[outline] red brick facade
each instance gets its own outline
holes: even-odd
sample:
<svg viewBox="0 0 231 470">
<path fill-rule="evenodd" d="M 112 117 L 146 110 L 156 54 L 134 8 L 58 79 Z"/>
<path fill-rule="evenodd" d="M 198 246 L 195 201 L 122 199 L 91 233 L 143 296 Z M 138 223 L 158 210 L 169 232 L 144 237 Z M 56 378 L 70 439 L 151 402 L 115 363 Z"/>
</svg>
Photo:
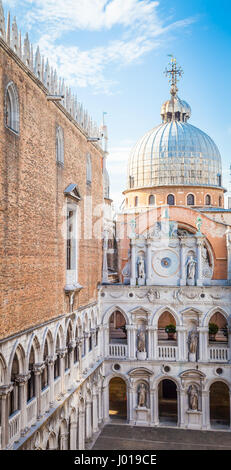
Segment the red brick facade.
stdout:
<svg viewBox="0 0 231 470">
<path fill-rule="evenodd" d="M 92 196 L 93 225 L 98 220 L 98 233 L 101 231 L 100 211 L 95 208 L 103 203 L 102 153 L 99 147 L 87 141 L 87 137 L 63 108 L 58 104 L 47 101 L 45 88 L 23 64 L 13 52 L 0 39 L 0 81 L 1 85 L 0 98 L 0 238 L 1 269 L 0 274 L 1 301 L 0 310 L 0 338 L 39 324 L 69 311 L 69 303 L 64 291 L 66 262 L 65 239 L 61 233 L 65 224 L 65 210 L 66 198 L 63 191 L 71 183 L 77 183 L 82 200 L 78 203 L 81 210 L 81 238 L 79 243 L 78 282 L 84 287 L 79 294 L 75 295 L 74 309 L 97 300 L 97 285 L 101 280 L 102 241 L 96 237 L 84 240 L 84 197 L 88 195 Z M 6 86 L 11 80 L 18 90 L 20 119 L 18 136 L 6 127 L 4 111 Z M 64 132 L 64 168 L 56 163 L 56 126 L 61 126 Z M 92 183 L 90 188 L 86 184 L 86 153 L 91 153 L 92 167 Z"/>
</svg>

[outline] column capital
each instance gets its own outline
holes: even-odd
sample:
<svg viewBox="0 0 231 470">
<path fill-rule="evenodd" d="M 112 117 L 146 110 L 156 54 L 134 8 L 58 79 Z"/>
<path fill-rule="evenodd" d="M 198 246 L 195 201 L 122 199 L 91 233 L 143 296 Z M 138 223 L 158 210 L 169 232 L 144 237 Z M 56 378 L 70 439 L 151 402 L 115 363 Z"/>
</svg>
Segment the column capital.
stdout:
<svg viewBox="0 0 231 470">
<path fill-rule="evenodd" d="M 59 350 L 58 348 L 56 352 L 57 354 L 60 358 L 64 358 L 67 352 L 67 348 L 60 348 Z"/>
<path fill-rule="evenodd" d="M 6 398 L 9 393 L 13 390 L 13 382 L 9 383 L 10 384 L 0 386 L 0 397 L 5 398 Z"/>
<path fill-rule="evenodd" d="M 28 381 L 31 376 L 31 374 L 29 373 L 27 374 L 18 374 L 15 378 L 15 382 L 16 382 L 20 385 L 24 385 Z"/>
<path fill-rule="evenodd" d="M 45 367 L 45 363 L 36 363 L 35 365 L 34 363 L 33 370 L 34 374 L 37 375 L 41 374 Z"/>
</svg>

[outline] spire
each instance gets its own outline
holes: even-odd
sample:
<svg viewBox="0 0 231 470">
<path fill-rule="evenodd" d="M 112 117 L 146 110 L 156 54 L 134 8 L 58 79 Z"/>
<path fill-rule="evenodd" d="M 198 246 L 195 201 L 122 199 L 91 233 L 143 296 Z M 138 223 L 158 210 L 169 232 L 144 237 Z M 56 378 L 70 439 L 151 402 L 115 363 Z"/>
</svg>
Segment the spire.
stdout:
<svg viewBox="0 0 231 470">
<path fill-rule="evenodd" d="M 3 7 L 2 0 L 0 0 L 0 37 L 2 37 L 5 41 L 5 20 L 4 11 Z"/>
<path fill-rule="evenodd" d="M 8 45 L 10 46 L 10 12 L 8 12 L 7 24 L 7 28 L 6 39 Z"/>
</svg>

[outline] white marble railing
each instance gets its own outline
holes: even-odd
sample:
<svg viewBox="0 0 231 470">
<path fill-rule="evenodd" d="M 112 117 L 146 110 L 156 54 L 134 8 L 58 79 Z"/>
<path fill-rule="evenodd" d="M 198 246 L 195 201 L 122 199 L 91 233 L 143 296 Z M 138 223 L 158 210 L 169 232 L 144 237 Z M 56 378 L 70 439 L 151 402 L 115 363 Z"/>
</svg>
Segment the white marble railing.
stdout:
<svg viewBox="0 0 231 470">
<path fill-rule="evenodd" d="M 54 379 L 54 398 L 57 399 L 61 393 L 61 377 L 56 377 L 58 378 Z"/>
<path fill-rule="evenodd" d="M 37 400 L 34 396 L 27 404 L 27 426 L 30 427 L 34 424 L 35 424 L 37 416 Z"/>
<path fill-rule="evenodd" d="M 18 410 L 9 418 L 9 445 L 10 445 L 15 441 L 19 440 L 20 436 L 21 426 L 21 412 L 22 411 Z"/>
<path fill-rule="evenodd" d="M 109 344 L 109 349 L 108 353 L 109 357 L 124 358 L 128 357 L 127 356 L 127 345 L 121 344 Z"/>
<path fill-rule="evenodd" d="M 177 346 L 159 345 L 158 348 L 158 358 L 170 361 L 176 361 L 177 357 Z"/>
<path fill-rule="evenodd" d="M 227 347 L 209 346 L 209 361 L 214 362 L 228 362 L 229 358 L 229 348 Z"/>
<path fill-rule="evenodd" d="M 49 406 L 49 400 L 50 388 L 49 386 L 42 390 L 41 395 L 41 412 L 42 416 L 47 410 L 48 412 Z"/>
</svg>

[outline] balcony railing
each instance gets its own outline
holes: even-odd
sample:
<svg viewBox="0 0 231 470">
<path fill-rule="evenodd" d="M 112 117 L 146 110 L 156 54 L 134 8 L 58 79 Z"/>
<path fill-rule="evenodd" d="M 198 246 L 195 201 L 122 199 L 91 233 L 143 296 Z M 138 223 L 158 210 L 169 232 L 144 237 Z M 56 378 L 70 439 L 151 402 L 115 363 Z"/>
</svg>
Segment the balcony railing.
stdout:
<svg viewBox="0 0 231 470">
<path fill-rule="evenodd" d="M 19 440 L 20 436 L 21 426 L 21 412 L 22 411 L 18 410 L 13 415 L 9 417 L 9 445 L 10 445 L 15 441 Z"/>
<path fill-rule="evenodd" d="M 120 358 L 126 358 L 127 356 L 127 345 L 123 344 L 109 344 L 109 351 L 108 353 L 109 357 Z"/>
<path fill-rule="evenodd" d="M 228 346 L 224 347 L 220 346 L 209 346 L 209 361 L 214 362 L 228 362 L 229 360 L 229 350 Z"/>
<path fill-rule="evenodd" d="M 41 412 L 42 416 L 47 410 L 48 412 L 49 406 L 49 399 L 50 389 L 48 385 L 46 388 L 42 390 L 41 395 Z"/>
<path fill-rule="evenodd" d="M 177 346 L 163 345 L 159 345 L 158 348 L 158 358 L 162 360 L 175 361 L 177 360 Z"/>
<path fill-rule="evenodd" d="M 37 400 L 34 396 L 27 404 L 27 426 L 30 427 L 34 424 L 36 423 L 37 407 Z"/>
</svg>

